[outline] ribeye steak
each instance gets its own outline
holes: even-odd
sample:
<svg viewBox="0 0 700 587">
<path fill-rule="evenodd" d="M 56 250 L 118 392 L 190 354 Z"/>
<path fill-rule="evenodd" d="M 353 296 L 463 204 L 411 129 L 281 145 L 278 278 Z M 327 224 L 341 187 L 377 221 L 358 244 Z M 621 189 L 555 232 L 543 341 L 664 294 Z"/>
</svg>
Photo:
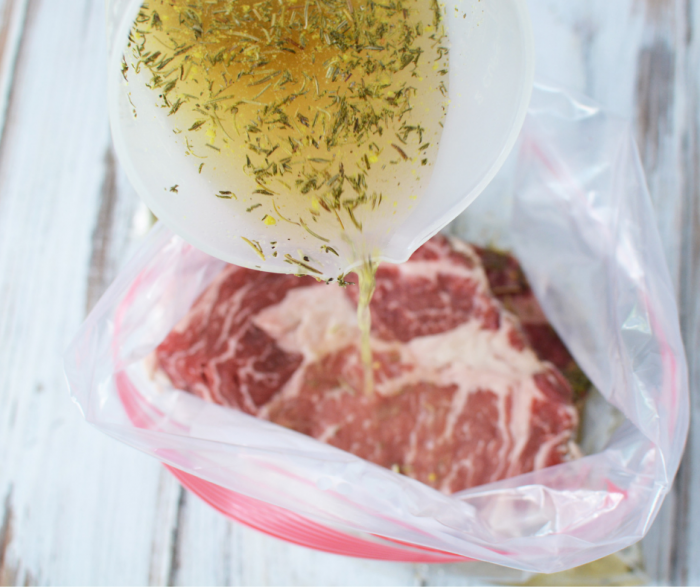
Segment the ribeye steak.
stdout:
<svg viewBox="0 0 700 587">
<path fill-rule="evenodd" d="M 204 292 L 187 315 L 156 350 L 157 362 L 174 386 L 220 404 L 236 408 L 287 427 L 414 478 L 449 493 L 560 463 L 579 454 L 573 440 L 578 421 L 570 386 L 557 368 L 534 351 L 515 314 L 505 309 L 491 289 L 489 280 L 505 279 L 501 273 L 484 271 L 485 250 L 437 236 L 420 248 L 405 265 L 380 265 L 376 291 L 371 305 L 375 390 L 370 396 L 364 392 L 356 313 L 357 288 L 320 284 L 311 278 L 262 273 L 229 265 Z"/>
</svg>

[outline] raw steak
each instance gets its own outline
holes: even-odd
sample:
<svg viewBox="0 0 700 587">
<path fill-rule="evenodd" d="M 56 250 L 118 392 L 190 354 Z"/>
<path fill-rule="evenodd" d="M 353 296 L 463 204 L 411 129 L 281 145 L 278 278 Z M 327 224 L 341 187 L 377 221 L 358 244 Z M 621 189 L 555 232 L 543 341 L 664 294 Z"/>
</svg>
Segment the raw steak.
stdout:
<svg viewBox="0 0 700 587">
<path fill-rule="evenodd" d="M 371 396 L 364 392 L 355 309 L 357 287 L 324 286 L 311 279 L 265 274 L 231 266 L 224 270 L 157 350 L 158 363 L 175 386 L 221 404 L 237 408 L 308 435 L 449 493 L 560 463 L 578 454 L 572 439 L 578 420 L 569 384 L 552 364 L 541 360 L 530 346 L 517 320 L 492 294 L 479 249 L 437 236 L 422 247 L 403 266 L 382 265 L 377 274 L 377 288 L 372 304 L 375 391 Z"/>
<path fill-rule="evenodd" d="M 302 363 L 303 357 L 298 352 L 284 352 L 267 333 L 256 326 L 252 318 L 267 307 L 280 303 L 290 290 L 317 285 L 314 279 L 254 271 L 229 265 L 213 282 L 197 301 L 187 315 L 172 331 L 156 351 L 158 365 L 168 376 L 175 387 L 189 391 L 205 399 L 253 414 L 281 389 Z"/>
<path fill-rule="evenodd" d="M 572 388 L 576 402 L 582 402 L 591 388 L 591 383 L 575 361 L 545 316 L 518 262 L 513 256 L 504 252 L 473 246 L 482 263 L 492 292 L 506 309 L 516 315 L 529 342 L 540 360 L 550 362 L 562 372 Z"/>
</svg>

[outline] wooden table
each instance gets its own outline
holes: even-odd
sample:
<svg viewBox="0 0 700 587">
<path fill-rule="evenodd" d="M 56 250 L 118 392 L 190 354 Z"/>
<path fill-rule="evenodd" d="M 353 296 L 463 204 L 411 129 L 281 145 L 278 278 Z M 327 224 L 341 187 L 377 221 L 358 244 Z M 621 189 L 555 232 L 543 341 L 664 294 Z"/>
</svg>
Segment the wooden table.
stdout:
<svg viewBox="0 0 700 587">
<path fill-rule="evenodd" d="M 484 565 L 414 565 L 361 561 L 317 553 L 271 539 L 231 523 L 183 490 L 158 463 L 90 429 L 70 402 L 60 360 L 65 346 L 149 226 L 149 217 L 116 163 L 109 137 L 105 92 L 104 2 L 100 0 L 0 0 L 0 455 L 0 584 L 329 584 L 477 584 Z M 698 211 L 700 184 L 700 3 L 692 0 L 529 0 L 536 34 L 538 74 L 586 94 L 633 121 L 681 310 L 682 324 L 690 362 L 694 414 L 700 407 L 697 385 L 700 326 L 700 237 Z M 650 578 L 661 583 L 700 584 L 700 433 L 694 429 L 676 485 L 643 548 Z"/>
</svg>

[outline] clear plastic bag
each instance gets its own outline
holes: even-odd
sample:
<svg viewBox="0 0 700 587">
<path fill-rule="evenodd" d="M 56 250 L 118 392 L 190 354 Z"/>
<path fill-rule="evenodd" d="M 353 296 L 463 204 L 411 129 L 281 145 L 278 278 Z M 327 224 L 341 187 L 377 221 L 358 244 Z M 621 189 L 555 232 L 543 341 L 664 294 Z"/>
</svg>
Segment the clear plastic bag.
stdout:
<svg viewBox="0 0 700 587">
<path fill-rule="evenodd" d="M 651 525 L 677 471 L 687 433 L 689 408 L 687 372 L 674 295 L 629 123 L 605 114 L 596 104 L 541 83 L 535 89 L 519 151 L 502 173 L 500 190 L 491 189 L 475 204 L 482 224 L 460 231 L 469 238 L 476 231 L 498 245 L 513 247 L 548 318 L 596 387 L 627 418 L 603 451 L 572 462 L 446 496 L 422 484 L 294 432 L 166 387 L 149 377 L 146 359 L 224 265 L 192 247 L 161 226 L 157 227 L 92 312 L 66 353 L 66 370 L 74 397 L 87 420 L 108 434 L 186 473 L 346 532 L 371 535 L 529 571 L 552 572 L 577 566 L 617 551 L 641 539 Z M 124 384 L 134 392 L 126 402 Z"/>
</svg>

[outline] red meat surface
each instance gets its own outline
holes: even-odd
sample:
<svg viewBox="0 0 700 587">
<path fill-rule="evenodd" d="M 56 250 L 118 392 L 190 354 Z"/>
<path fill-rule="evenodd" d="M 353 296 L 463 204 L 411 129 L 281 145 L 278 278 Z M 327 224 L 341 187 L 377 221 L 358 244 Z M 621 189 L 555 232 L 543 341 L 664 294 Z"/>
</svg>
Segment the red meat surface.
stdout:
<svg viewBox="0 0 700 587">
<path fill-rule="evenodd" d="M 577 400 L 583 400 L 591 387 L 591 383 L 579 367 L 547 319 L 536 298 L 518 261 L 509 253 L 473 246 L 482 263 L 492 292 L 505 308 L 517 317 L 526 336 L 534 351 L 541 360 L 550 362 L 562 372 L 572 387 Z"/>
<path fill-rule="evenodd" d="M 196 302 L 188 314 L 174 329 L 157 349 L 156 355 L 159 366 L 168 376 L 175 387 L 189 391 L 205 399 L 253 414 L 283 387 L 302 362 L 302 356 L 296 353 L 287 353 L 280 349 L 272 338 L 252 322 L 252 318 L 262 310 L 281 301 L 289 291 L 295 288 L 310 287 L 318 284 L 314 279 L 254 271 L 229 265 L 214 281 Z"/>
<path fill-rule="evenodd" d="M 507 271 L 484 270 L 483 250 L 438 236 L 419 249 L 405 265 L 381 265 L 377 275 L 377 289 L 371 305 L 375 391 L 365 394 L 355 314 L 356 287 L 325 286 L 311 279 L 263 273 L 230 266 L 222 272 L 157 350 L 157 362 L 174 386 L 225 406 L 236 408 L 305 434 L 449 493 L 564 462 L 578 454 L 573 439 L 578 422 L 570 385 L 553 364 L 537 356 L 515 315 L 506 309 L 491 289 L 509 287 Z"/>
</svg>

